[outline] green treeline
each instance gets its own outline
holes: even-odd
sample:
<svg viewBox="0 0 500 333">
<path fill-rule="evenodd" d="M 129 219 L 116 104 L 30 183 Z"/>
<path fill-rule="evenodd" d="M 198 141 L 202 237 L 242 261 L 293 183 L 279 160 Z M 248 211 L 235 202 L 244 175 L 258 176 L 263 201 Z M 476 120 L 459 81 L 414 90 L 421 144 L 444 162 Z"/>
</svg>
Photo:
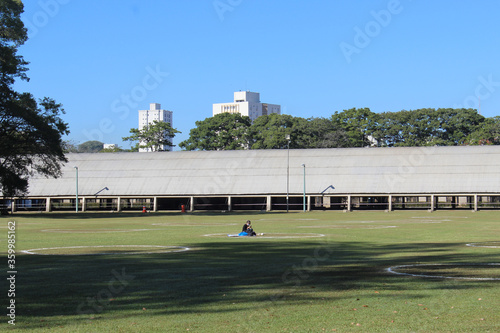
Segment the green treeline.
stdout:
<svg viewBox="0 0 500 333">
<path fill-rule="evenodd" d="M 485 144 L 496 145 L 500 144 L 500 116 L 486 118 L 473 109 L 433 109 L 429 108 L 406 111 L 375 113 L 368 108 L 354 108 L 335 113 L 328 118 L 305 118 L 273 114 L 259 117 L 252 123 L 248 117 L 237 114 L 224 113 L 196 122 L 196 127 L 190 131 L 190 137 L 178 146 L 185 150 L 223 150 L 246 149 L 278 149 L 288 147 L 297 149 L 306 148 L 332 148 L 377 146 L 381 147 L 404 146 L 432 146 L 481 145 Z M 289 134 L 291 140 L 286 140 Z"/>
</svg>

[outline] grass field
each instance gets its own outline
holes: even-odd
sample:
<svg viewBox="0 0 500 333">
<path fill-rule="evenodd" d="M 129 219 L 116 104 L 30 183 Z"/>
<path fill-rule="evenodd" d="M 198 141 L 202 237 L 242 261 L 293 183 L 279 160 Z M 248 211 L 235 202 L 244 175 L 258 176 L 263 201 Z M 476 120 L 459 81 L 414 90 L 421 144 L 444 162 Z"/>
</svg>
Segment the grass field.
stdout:
<svg viewBox="0 0 500 333">
<path fill-rule="evenodd" d="M 1 252 L 7 268 L 8 222 L 15 221 L 16 261 L 15 297 L 7 298 L 10 282 L 2 278 L 3 309 L 4 313 L 1 329 L 44 332 L 368 332 L 500 332 L 500 213 L 493 211 L 472 212 L 468 211 L 397 211 L 392 213 L 376 212 L 244 213 L 150 213 L 20 214 L 1 218 L 3 235 L 0 239 Z M 246 219 L 251 219 L 256 231 L 265 235 L 251 238 L 233 238 L 226 235 L 238 233 Z M 15 299 L 15 326 L 8 324 L 7 307 L 11 299 Z"/>
</svg>

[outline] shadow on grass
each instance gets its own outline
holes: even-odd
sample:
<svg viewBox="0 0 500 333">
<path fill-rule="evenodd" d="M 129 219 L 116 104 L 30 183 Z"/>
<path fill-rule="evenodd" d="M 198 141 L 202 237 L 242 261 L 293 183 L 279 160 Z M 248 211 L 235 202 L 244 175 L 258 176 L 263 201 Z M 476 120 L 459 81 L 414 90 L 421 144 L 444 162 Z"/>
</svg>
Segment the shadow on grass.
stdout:
<svg viewBox="0 0 500 333">
<path fill-rule="evenodd" d="M 319 293 L 331 292 L 331 299 L 346 297 L 341 291 L 352 290 L 363 291 L 380 289 L 391 290 L 407 290 L 412 288 L 411 280 L 416 278 L 402 277 L 389 274 L 384 269 L 390 266 L 413 263 L 440 262 L 493 262 L 498 259 L 493 253 L 467 257 L 454 255 L 453 248 L 464 244 L 444 243 L 429 243 L 381 245 L 360 242 L 330 243 L 326 241 L 276 242 L 263 242 L 239 239 L 234 241 L 198 243 L 190 252 L 142 255 L 56 256 L 18 255 L 18 266 L 20 270 L 17 281 L 18 315 L 29 317 L 73 316 L 68 321 L 83 320 L 110 312 L 124 311 L 121 315 L 147 310 L 156 310 L 155 314 L 168 315 L 178 313 L 219 313 L 257 308 L 267 303 L 271 306 L 280 306 L 281 302 L 298 303 L 316 299 Z M 461 281 L 457 288 L 476 288 L 478 282 Z M 447 289 L 448 285 L 444 283 L 440 288 Z"/>
</svg>

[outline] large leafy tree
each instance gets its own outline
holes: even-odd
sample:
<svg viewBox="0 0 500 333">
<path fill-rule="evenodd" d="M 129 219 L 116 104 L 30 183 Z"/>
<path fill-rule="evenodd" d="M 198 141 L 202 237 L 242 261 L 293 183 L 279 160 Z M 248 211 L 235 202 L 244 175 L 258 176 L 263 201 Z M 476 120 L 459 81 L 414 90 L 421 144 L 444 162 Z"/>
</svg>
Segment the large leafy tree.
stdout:
<svg viewBox="0 0 500 333">
<path fill-rule="evenodd" d="M 492 118 L 486 118 L 482 125 L 473 132 L 468 135 L 465 141 L 466 144 L 473 145 L 500 145 L 500 115 Z"/>
<path fill-rule="evenodd" d="M 311 118 L 307 119 L 288 115 L 270 114 L 270 115 L 258 117 L 250 127 L 251 149 L 281 149 L 289 147 L 297 149 L 318 148 L 330 148 L 349 147 L 350 139 L 345 130 L 331 120 L 324 118 Z M 286 139 L 289 134 L 290 142 Z"/>
<path fill-rule="evenodd" d="M 289 147 L 292 148 L 301 148 L 301 141 L 303 138 L 303 131 L 304 126 L 299 126 L 299 125 L 303 119 L 289 115 L 282 115 L 273 113 L 273 114 L 261 116 L 255 119 L 250 129 L 251 145 L 251 149 L 281 149 Z M 290 140 L 287 140 L 287 136 L 290 136 Z"/>
<path fill-rule="evenodd" d="M 191 129 L 189 138 L 178 145 L 185 150 L 230 150 L 247 149 L 249 144 L 248 139 L 248 131 L 251 124 L 250 118 L 237 113 L 221 113 L 211 117 L 204 119 L 206 120 L 196 122 L 196 127 Z"/>
<path fill-rule="evenodd" d="M 379 115 L 373 112 L 368 108 L 353 108 L 340 112 L 336 112 L 331 116 L 331 120 L 335 128 L 341 129 L 345 131 L 348 138 L 349 138 L 349 142 L 347 146 L 352 147 L 361 147 L 368 146 L 373 144 L 373 135 L 377 132 Z"/>
<path fill-rule="evenodd" d="M 478 129 L 482 127 L 485 118 L 474 109 L 441 109 L 433 110 L 433 117 L 436 121 L 435 130 L 433 137 L 432 143 L 436 145 L 446 145 L 450 146 L 455 145 L 460 145 L 465 143 L 467 137 Z"/>
<path fill-rule="evenodd" d="M 322 118 L 310 118 L 305 122 L 300 123 L 306 127 L 298 132 L 303 133 L 301 140 L 302 148 L 338 148 L 349 147 L 350 142 L 346 131 L 336 126 L 330 119 Z"/>
<path fill-rule="evenodd" d="M 176 133 L 182 133 L 176 129 L 171 127 L 169 123 L 155 120 L 147 126 L 141 129 L 132 128 L 130 131 L 131 135 L 127 137 L 123 137 L 122 140 L 127 141 L 137 142 L 136 148 L 141 148 L 150 149 L 153 151 L 165 151 L 164 146 L 170 147 L 174 147 L 172 141 Z"/>
<path fill-rule="evenodd" d="M 77 153 L 78 151 L 78 144 L 74 142 L 76 141 L 70 140 L 64 140 L 63 143 L 63 147 L 64 153 Z"/>
<path fill-rule="evenodd" d="M 103 149 L 104 143 L 99 141 L 93 141 L 95 140 L 91 141 L 88 141 L 84 142 L 79 145 L 78 146 L 78 152 L 81 153 L 95 153 L 99 152 Z"/>
<path fill-rule="evenodd" d="M 397 112 L 388 112 L 380 114 L 379 123 L 379 136 L 380 140 L 384 146 L 429 146 L 434 145 L 447 146 L 464 144 L 468 136 L 482 126 L 484 121 L 484 117 L 478 114 L 476 110 L 470 109 L 435 109 L 427 108 L 408 111 L 404 110 Z"/>
<path fill-rule="evenodd" d="M 380 135 L 378 136 L 380 145 L 385 146 L 423 146 L 430 145 L 433 140 L 433 133 L 437 132 L 436 128 L 438 121 L 432 117 L 433 115 L 429 108 L 410 111 L 404 110 L 397 112 L 386 112 L 379 115 L 379 131 Z"/>
<path fill-rule="evenodd" d="M 27 39 L 27 32 L 20 18 L 23 8 L 22 2 L 18 0 L 0 0 L 0 190 L 3 196 L 12 196 L 25 194 L 28 189 L 29 177 L 35 173 L 39 173 L 49 177 L 57 177 L 61 175 L 61 164 L 67 161 L 64 155 L 62 136 L 69 133 L 68 126 L 60 117 L 60 113 L 64 113 L 60 104 L 49 98 L 45 98 L 37 102 L 31 94 L 15 92 L 13 86 L 15 79 L 28 80 L 26 73 L 28 63 L 18 53 L 18 49 Z"/>
</svg>

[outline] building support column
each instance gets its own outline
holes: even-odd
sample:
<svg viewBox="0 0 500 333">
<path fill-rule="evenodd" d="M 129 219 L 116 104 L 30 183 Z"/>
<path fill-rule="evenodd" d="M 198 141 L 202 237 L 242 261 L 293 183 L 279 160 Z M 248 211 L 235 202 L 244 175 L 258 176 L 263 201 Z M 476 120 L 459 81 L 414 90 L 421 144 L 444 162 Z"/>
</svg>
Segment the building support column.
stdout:
<svg viewBox="0 0 500 333">
<path fill-rule="evenodd" d="M 11 213 L 17 212 L 16 211 L 16 199 L 14 198 L 12 198 L 11 203 Z"/>
<path fill-rule="evenodd" d="M 478 210 L 478 195 L 476 194 L 474 194 L 474 212 L 477 212 Z"/>
<path fill-rule="evenodd" d="M 47 212 L 51 212 L 51 199 L 52 198 L 48 197 L 46 199 L 46 204 L 45 211 Z"/>
<path fill-rule="evenodd" d="M 227 211 L 230 212 L 232 211 L 232 197 L 230 196 L 228 196 L 228 204 Z"/>
<path fill-rule="evenodd" d="M 266 211 L 271 211 L 272 207 L 272 198 L 271 196 L 267 196 L 266 205 Z"/>
<path fill-rule="evenodd" d="M 311 211 L 311 196 L 309 196 L 311 195 L 307 196 L 307 206 L 306 211 L 309 212 Z"/>
<path fill-rule="evenodd" d="M 388 198 L 388 211 L 391 212 L 392 212 L 393 208 L 392 210 L 392 195 L 389 195 Z"/>
<path fill-rule="evenodd" d="M 117 212 L 120 212 L 121 210 L 121 197 L 118 197 L 117 200 Z"/>
<path fill-rule="evenodd" d="M 155 197 L 157 196 L 153 197 L 153 212 L 157 212 L 158 209 L 157 204 L 157 197 Z"/>
<path fill-rule="evenodd" d="M 81 212 L 85 212 L 86 210 L 86 197 L 82 197 L 81 200 L 82 200 L 81 211 Z"/>
<path fill-rule="evenodd" d="M 189 211 L 192 212 L 194 211 L 194 198 L 192 195 L 190 198 L 190 207 Z"/>
<path fill-rule="evenodd" d="M 431 212 L 435 211 L 435 203 L 436 199 L 435 195 L 431 195 L 430 199 L 431 201 L 431 206 L 430 210 Z"/>
<path fill-rule="evenodd" d="M 347 198 L 347 210 L 349 213 L 352 209 L 352 199 L 351 195 L 348 195 Z"/>
</svg>

